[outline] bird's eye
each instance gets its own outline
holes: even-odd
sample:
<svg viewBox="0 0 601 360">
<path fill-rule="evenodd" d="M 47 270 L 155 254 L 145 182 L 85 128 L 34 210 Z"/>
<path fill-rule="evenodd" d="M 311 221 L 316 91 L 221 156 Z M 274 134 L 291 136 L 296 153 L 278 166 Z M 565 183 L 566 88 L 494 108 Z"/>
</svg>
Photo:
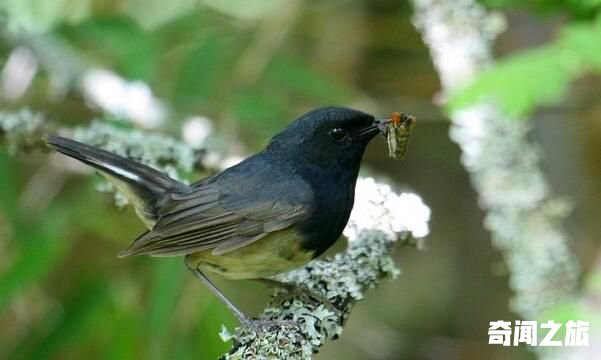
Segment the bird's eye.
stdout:
<svg viewBox="0 0 601 360">
<path fill-rule="evenodd" d="M 333 139 L 337 141 L 341 141 L 345 139 L 347 135 L 347 132 L 342 128 L 332 128 L 334 129 L 330 130 L 329 134 Z"/>
</svg>

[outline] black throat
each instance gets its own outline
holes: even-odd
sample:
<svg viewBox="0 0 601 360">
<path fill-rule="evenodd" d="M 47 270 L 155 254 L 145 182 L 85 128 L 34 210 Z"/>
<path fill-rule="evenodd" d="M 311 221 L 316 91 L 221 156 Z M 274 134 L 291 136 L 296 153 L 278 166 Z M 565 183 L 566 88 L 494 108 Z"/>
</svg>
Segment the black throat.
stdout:
<svg viewBox="0 0 601 360">
<path fill-rule="evenodd" d="M 298 228 L 304 237 L 303 247 L 308 250 L 314 251 L 314 256 L 317 257 L 327 250 L 341 236 L 342 232 L 348 221 L 354 202 L 354 192 L 359 169 L 359 161 L 354 167 L 342 166 L 334 161 L 326 167 L 310 164 L 296 168 L 300 176 L 311 185 L 314 193 L 314 207 L 311 211 L 309 218 L 302 223 Z"/>
</svg>

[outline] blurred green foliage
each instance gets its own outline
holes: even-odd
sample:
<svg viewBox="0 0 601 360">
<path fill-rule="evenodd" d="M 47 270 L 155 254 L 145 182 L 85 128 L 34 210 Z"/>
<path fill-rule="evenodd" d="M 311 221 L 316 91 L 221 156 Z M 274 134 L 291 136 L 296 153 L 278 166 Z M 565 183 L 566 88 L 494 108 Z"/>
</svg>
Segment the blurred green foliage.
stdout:
<svg viewBox="0 0 601 360">
<path fill-rule="evenodd" d="M 105 17 L 101 18 L 89 18 L 82 22 L 70 26 L 66 25 L 59 26 L 56 31 L 81 51 L 90 63 L 110 68 L 130 79 L 136 79 L 151 82 L 155 74 L 160 51 L 159 40 L 156 36 L 150 36 L 131 19 L 124 17 Z"/>
<path fill-rule="evenodd" d="M 350 99 L 353 93 L 348 87 L 316 69 L 308 62 L 298 57 L 291 46 L 276 47 L 273 53 L 258 54 L 265 57 L 266 66 L 251 83 L 244 80 L 245 74 L 236 73 L 236 69 L 250 66 L 243 61 L 250 61 L 243 56 L 253 45 L 253 37 L 263 26 L 264 17 L 272 16 L 284 6 L 282 1 L 248 1 L 242 6 L 234 2 L 173 1 L 164 8 L 162 2 L 131 0 L 118 5 L 100 1 L 85 0 L 86 5 L 77 4 L 85 9 L 79 17 L 71 13 L 70 1 L 49 1 L 53 6 L 47 5 L 42 1 L 31 0 L 22 2 L 8 2 L 0 5 L 7 15 L 9 29 L 21 34 L 44 32 L 65 41 L 75 49 L 77 58 L 86 67 L 96 67 L 112 69 L 128 80 L 146 82 L 158 97 L 168 102 L 173 113 L 169 127 L 178 130 L 178 119 L 198 112 L 213 117 L 235 117 L 241 120 L 233 126 L 241 128 L 236 133 L 243 134 L 243 139 L 255 146 L 260 145 L 288 119 L 298 113 L 297 109 L 313 103 L 340 104 Z M 150 24 L 142 20 L 155 14 L 163 14 L 164 18 L 152 20 Z"/>
<path fill-rule="evenodd" d="M 478 75 L 476 79 L 462 90 L 450 96 L 447 106 L 449 111 L 454 111 L 482 100 L 489 101 L 499 105 L 513 118 L 525 119 L 527 115 L 540 106 L 556 102 L 564 97 L 572 82 L 576 79 L 591 72 L 601 74 L 601 15 L 589 21 L 582 20 L 564 25 L 555 39 L 540 47 L 524 50 L 516 54 L 507 56 L 490 69 Z M 589 11 L 600 10 L 599 1 L 594 1 L 597 6 L 592 6 L 594 2 L 589 2 Z M 558 2 L 540 1 L 540 5 L 557 5 Z"/>
</svg>

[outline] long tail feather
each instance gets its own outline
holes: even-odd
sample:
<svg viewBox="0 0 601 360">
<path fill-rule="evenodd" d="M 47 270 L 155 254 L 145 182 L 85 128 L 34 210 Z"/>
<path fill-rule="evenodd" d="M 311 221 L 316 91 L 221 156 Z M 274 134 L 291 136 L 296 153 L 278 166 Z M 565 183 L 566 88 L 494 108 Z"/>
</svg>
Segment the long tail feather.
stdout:
<svg viewBox="0 0 601 360">
<path fill-rule="evenodd" d="M 98 148 L 78 142 L 74 140 L 57 136 L 49 135 L 46 140 L 48 146 L 57 151 L 95 168 L 120 190 L 134 206 L 138 214 L 150 229 L 156 221 L 156 203 L 159 197 L 167 191 L 186 188 L 187 186 L 148 166 Z"/>
</svg>

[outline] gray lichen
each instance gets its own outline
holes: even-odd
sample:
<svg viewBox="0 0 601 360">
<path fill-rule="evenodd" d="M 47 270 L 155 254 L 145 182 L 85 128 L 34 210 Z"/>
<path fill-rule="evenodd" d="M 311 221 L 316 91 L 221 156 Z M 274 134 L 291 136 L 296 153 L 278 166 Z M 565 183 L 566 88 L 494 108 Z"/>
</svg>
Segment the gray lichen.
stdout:
<svg viewBox="0 0 601 360">
<path fill-rule="evenodd" d="M 578 293 L 579 265 L 569 247 L 569 241 L 562 227 L 562 222 L 570 208 L 564 200 L 553 197 L 548 184 L 538 164 L 540 155 L 537 147 L 530 143 L 527 136 L 529 129 L 526 123 L 509 117 L 491 102 L 485 102 L 450 113 L 452 124 L 449 136 L 461 146 L 463 164 L 470 173 L 472 182 L 479 195 L 481 206 L 486 210 L 485 225 L 492 234 L 494 245 L 502 251 L 510 272 L 510 286 L 515 291 L 511 304 L 513 310 L 528 320 L 534 320 L 556 306 L 572 302 Z M 492 55 L 492 42 L 503 28 L 503 18 L 499 15 L 489 13 L 474 0 L 412 0 L 416 10 L 413 20 L 430 50 L 446 94 L 459 89 L 494 62 Z"/>
<path fill-rule="evenodd" d="M 123 129 L 95 120 L 88 125 L 67 131 L 73 138 L 84 143 L 99 147 L 111 152 L 145 164 L 162 171 L 172 177 L 181 181 L 186 181 L 182 174 L 189 173 L 198 168 L 199 154 L 200 149 L 195 149 L 178 140 L 165 135 L 130 129 Z"/>
<path fill-rule="evenodd" d="M 46 123 L 45 118 L 42 114 L 30 111 L 28 108 L 13 112 L 0 112 L 0 138 L 5 138 L 9 150 L 11 154 L 15 154 L 20 151 L 27 150 L 35 147 L 39 147 L 42 142 L 41 138 L 46 130 Z"/>
<path fill-rule="evenodd" d="M 535 319 L 554 306 L 572 301 L 578 292 L 579 266 L 569 247 L 569 241 L 562 227 L 562 221 L 570 210 L 569 204 L 563 199 L 553 197 L 543 174 L 538 166 L 539 156 L 536 147 L 527 140 L 527 124 L 507 121 L 491 107 L 480 106 L 479 110 L 485 130 L 476 138 L 461 114 L 455 115 L 455 123 L 451 130 L 451 137 L 460 144 L 463 150 L 463 163 L 471 174 L 474 186 L 480 195 L 480 203 L 487 211 L 484 224 L 492 234 L 494 244 L 502 251 L 511 274 L 510 285 L 515 294 L 511 302 L 512 309 L 527 319 Z"/>
</svg>

